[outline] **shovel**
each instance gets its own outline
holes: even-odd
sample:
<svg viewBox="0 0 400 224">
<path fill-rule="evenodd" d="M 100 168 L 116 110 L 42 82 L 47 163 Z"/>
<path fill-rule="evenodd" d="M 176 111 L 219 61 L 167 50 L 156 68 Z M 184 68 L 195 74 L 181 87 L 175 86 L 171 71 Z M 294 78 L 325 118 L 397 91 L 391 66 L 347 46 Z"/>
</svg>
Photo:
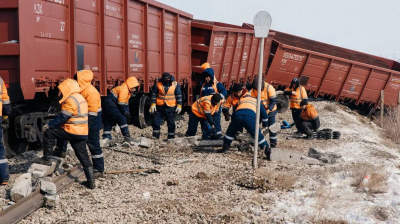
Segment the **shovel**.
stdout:
<svg viewBox="0 0 400 224">
<path fill-rule="evenodd" d="M 128 173 L 149 173 L 147 174 L 156 173 L 161 173 L 157 170 L 153 169 L 134 169 L 132 170 L 125 170 L 109 171 L 105 172 L 105 174 L 111 174 Z"/>
</svg>

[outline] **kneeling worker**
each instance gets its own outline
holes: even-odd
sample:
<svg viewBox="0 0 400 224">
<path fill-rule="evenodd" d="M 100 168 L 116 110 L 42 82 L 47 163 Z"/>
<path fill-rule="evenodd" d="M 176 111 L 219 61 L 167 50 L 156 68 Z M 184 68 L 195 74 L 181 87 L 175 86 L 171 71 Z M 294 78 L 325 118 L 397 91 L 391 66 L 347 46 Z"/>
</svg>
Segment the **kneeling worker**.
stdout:
<svg viewBox="0 0 400 224">
<path fill-rule="evenodd" d="M 63 97 L 58 103 L 62 104 L 60 114 L 50 122 L 42 127 L 42 130 L 44 134 L 43 143 L 43 157 L 35 162 L 50 166 L 51 164 L 51 158 L 56 139 L 63 139 L 69 141 L 78 159 L 83 167 L 87 180 L 84 184 L 90 189 L 94 189 L 95 187 L 94 170 L 87 151 L 86 148 L 86 142 L 88 138 L 88 106 L 86 101 L 80 93 L 80 88 L 77 82 L 71 79 L 65 79 L 58 87 L 61 92 Z"/>
<path fill-rule="evenodd" d="M 300 130 L 302 133 L 308 135 L 304 138 L 309 139 L 313 139 L 313 131 L 317 131 L 318 128 L 319 130 L 320 124 L 319 116 L 314 106 L 310 104 L 309 104 L 307 99 L 305 99 L 301 101 L 300 105 L 302 110 L 299 122 L 299 126 Z"/>
<path fill-rule="evenodd" d="M 192 106 L 192 110 L 189 116 L 189 120 L 188 129 L 185 136 L 194 136 L 196 135 L 198 123 L 200 122 L 203 135 L 202 136 L 202 140 L 209 140 L 217 137 L 216 129 L 214 121 L 212 115 L 219 111 L 220 106 L 222 97 L 218 94 L 214 94 L 212 95 L 203 97 L 196 101 Z"/>
<path fill-rule="evenodd" d="M 169 73 L 163 73 L 162 78 L 157 84 L 153 86 L 151 100 L 151 104 L 150 113 L 154 114 L 153 121 L 153 137 L 160 139 L 160 126 L 164 118 L 166 119 L 168 127 L 168 139 L 173 139 L 175 135 L 175 128 L 176 130 L 175 121 L 175 111 L 178 115 L 182 109 L 182 94 L 178 83 L 175 81 L 173 76 Z"/>
<path fill-rule="evenodd" d="M 233 112 L 235 111 L 238 103 L 241 97 L 245 95 L 247 92 L 247 90 L 246 89 L 242 87 L 242 85 L 235 83 L 232 88 L 233 92 L 232 94 L 228 96 L 222 107 L 222 111 L 225 117 L 225 121 L 229 121 L 231 116 L 229 113 L 230 108 L 233 107 Z"/>
<path fill-rule="evenodd" d="M 238 130 L 245 128 L 250 135 L 254 138 L 255 137 L 256 117 L 256 110 L 257 100 L 247 93 L 239 101 L 237 108 L 235 112 L 232 116 L 232 120 L 227 130 L 223 141 L 224 141 L 222 150 L 216 151 L 219 153 L 223 153 L 229 150 L 232 141 Z M 264 150 L 267 160 L 270 160 L 271 151 L 269 147 L 268 143 L 265 138 L 260 129 L 259 130 L 259 142 L 260 150 Z M 266 112 L 264 107 L 260 106 L 260 110 L 263 127 L 268 127 L 268 116 Z"/>
<path fill-rule="evenodd" d="M 112 89 L 108 95 L 104 100 L 103 105 L 103 120 L 104 124 L 103 137 L 102 144 L 107 144 L 108 141 L 112 139 L 111 134 L 112 127 L 118 124 L 120 128 L 125 141 L 128 142 L 134 141 L 130 136 L 128 125 L 128 122 L 130 122 L 131 118 L 129 107 L 129 100 L 132 94 L 132 93 L 139 84 L 135 77 L 129 77 L 123 84 Z"/>
</svg>

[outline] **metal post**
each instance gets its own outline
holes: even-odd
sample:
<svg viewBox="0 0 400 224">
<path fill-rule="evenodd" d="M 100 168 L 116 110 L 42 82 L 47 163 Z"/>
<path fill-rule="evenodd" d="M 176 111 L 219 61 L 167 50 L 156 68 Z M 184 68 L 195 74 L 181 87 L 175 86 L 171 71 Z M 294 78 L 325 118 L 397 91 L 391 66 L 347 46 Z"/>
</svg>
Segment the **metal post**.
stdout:
<svg viewBox="0 0 400 224">
<path fill-rule="evenodd" d="M 384 90 L 381 90 L 381 106 L 380 110 L 381 108 L 380 117 L 380 122 L 382 128 L 383 126 L 383 121 L 384 105 Z"/>
<path fill-rule="evenodd" d="M 258 167 L 258 163 L 257 158 L 258 160 L 258 156 L 259 128 L 260 115 L 261 95 L 262 78 L 263 64 L 263 60 L 264 46 L 264 42 L 265 38 L 261 38 L 260 55 L 259 71 L 258 78 L 257 97 L 257 101 L 256 120 L 255 136 L 254 143 L 254 152 L 253 167 L 254 169 Z"/>
</svg>

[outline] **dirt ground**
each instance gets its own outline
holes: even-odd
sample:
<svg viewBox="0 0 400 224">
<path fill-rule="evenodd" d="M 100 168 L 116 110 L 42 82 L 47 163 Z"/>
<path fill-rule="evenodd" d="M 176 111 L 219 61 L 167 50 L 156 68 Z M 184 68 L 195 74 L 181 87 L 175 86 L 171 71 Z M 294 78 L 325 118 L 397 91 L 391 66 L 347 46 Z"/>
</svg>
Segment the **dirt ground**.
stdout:
<svg viewBox="0 0 400 224">
<path fill-rule="evenodd" d="M 341 140 L 308 140 L 291 138 L 293 130 L 282 130 L 278 135 L 278 148 L 300 152 L 307 156 L 309 148 L 313 147 L 324 153 L 334 153 L 341 156 L 336 164 L 308 165 L 304 164 L 263 161 L 261 168 L 255 170 L 251 168 L 252 153 L 238 152 L 234 147 L 229 154 L 217 154 L 210 152 L 195 151 L 191 148 L 175 142 L 153 141 L 153 147 L 146 149 L 135 146 L 129 147 L 116 146 L 103 149 L 107 155 L 106 171 L 139 168 L 153 168 L 159 170 L 160 174 L 127 174 L 109 175 L 96 181 L 97 186 L 96 190 L 89 190 L 76 183 L 60 194 L 60 203 L 53 209 L 41 208 L 20 223 L 333 223 L 400 223 L 400 175 L 399 147 L 382 137 L 380 128 L 370 121 L 341 105 L 325 102 L 315 102 L 316 106 L 321 118 L 321 128 L 329 128 L 342 133 Z M 15 178 L 28 169 L 31 159 L 20 156 L 11 160 L 11 184 Z M 151 137 L 152 128 L 141 130 L 131 127 L 132 137 Z M 182 136 L 186 132 L 188 116 L 177 122 L 177 135 Z M 8 205 L 10 187 L 2 187 L 1 192 L 0 205 Z M 277 116 L 278 123 L 284 120 L 291 121 L 290 110 Z M 371 178 L 365 186 L 360 184 L 367 173 Z M 162 128 L 163 137 L 166 138 L 167 131 L 165 123 Z M 68 157 L 67 163 L 74 164 L 77 159 Z M 228 124 L 222 119 L 224 132 Z M 202 134 L 199 127 L 198 135 Z"/>
</svg>

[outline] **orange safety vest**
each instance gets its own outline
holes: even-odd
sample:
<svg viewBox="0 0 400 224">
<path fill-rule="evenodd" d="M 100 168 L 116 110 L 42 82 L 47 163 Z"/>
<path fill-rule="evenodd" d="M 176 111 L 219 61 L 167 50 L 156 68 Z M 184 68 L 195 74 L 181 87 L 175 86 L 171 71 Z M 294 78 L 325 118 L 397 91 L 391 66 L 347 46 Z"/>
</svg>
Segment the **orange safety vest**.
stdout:
<svg viewBox="0 0 400 224">
<path fill-rule="evenodd" d="M 317 119 L 316 118 L 319 116 L 316 110 L 316 109 L 313 105 L 309 104 L 306 107 L 306 109 L 302 111 L 301 115 L 301 119 L 305 121 Z"/>
<path fill-rule="evenodd" d="M 192 112 L 198 117 L 206 119 L 207 118 L 205 114 L 209 112 L 212 116 L 216 111 L 218 111 L 221 104 L 222 103 L 216 104 L 218 105 L 213 106 L 211 102 L 212 95 L 208 96 L 206 96 L 199 99 L 192 105 Z"/>
<path fill-rule="evenodd" d="M 0 116 L 2 116 L 3 103 L 5 105 L 10 104 L 10 99 L 7 92 L 7 89 L 4 82 L 2 78 L 0 76 Z"/>
<path fill-rule="evenodd" d="M 267 87 L 263 89 L 261 93 L 261 103 L 264 107 L 267 111 L 270 103 L 270 99 L 272 98 L 276 98 L 276 95 L 275 88 L 271 85 L 266 82 L 264 86 Z M 257 90 L 253 89 L 251 91 L 251 96 L 255 98 L 257 98 Z M 275 105 L 271 112 L 276 110 L 277 109 L 277 105 Z"/>
<path fill-rule="evenodd" d="M 88 107 L 87 102 L 80 93 L 75 93 L 70 96 L 65 101 L 62 105 L 62 113 L 68 114 L 72 116 L 71 117 L 62 127 L 65 131 L 71 134 L 78 135 L 88 135 Z"/>
<path fill-rule="evenodd" d="M 244 109 L 250 109 L 254 111 L 256 114 L 257 106 L 257 100 L 248 93 L 247 93 L 239 100 L 237 110 Z"/>
<path fill-rule="evenodd" d="M 176 85 L 177 87 L 177 83 L 175 80 L 169 88 L 167 93 L 165 93 L 165 90 L 163 85 L 162 82 L 158 82 L 157 85 L 158 91 L 158 95 L 156 99 L 156 105 L 161 106 L 165 104 L 170 107 L 175 107 L 177 104 L 175 93 Z"/>
<path fill-rule="evenodd" d="M 301 109 L 300 104 L 303 99 L 307 99 L 308 98 L 307 93 L 304 87 L 300 86 L 295 90 L 296 94 L 290 96 L 290 108 L 293 109 Z M 284 91 L 293 91 L 292 88 L 288 88 Z"/>
<path fill-rule="evenodd" d="M 213 83 L 212 88 L 214 89 L 215 93 L 219 93 L 217 87 L 218 82 L 216 78 L 215 77 Z M 204 85 L 207 83 L 204 83 L 201 88 L 200 96 L 201 94 L 202 96 L 202 92 Z"/>
</svg>

